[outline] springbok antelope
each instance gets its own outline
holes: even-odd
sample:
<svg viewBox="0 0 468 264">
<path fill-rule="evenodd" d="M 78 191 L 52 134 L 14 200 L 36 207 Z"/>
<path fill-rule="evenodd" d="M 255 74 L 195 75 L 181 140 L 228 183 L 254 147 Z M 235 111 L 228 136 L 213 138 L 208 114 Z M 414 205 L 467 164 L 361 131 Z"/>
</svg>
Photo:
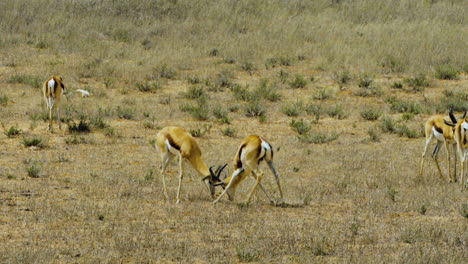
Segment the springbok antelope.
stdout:
<svg viewBox="0 0 468 264">
<path fill-rule="evenodd" d="M 455 154 L 456 148 L 454 137 L 454 133 L 453 128 L 449 125 L 451 124 L 444 120 L 444 116 L 438 115 L 434 115 L 429 118 L 426 122 L 424 126 L 425 130 L 425 144 L 421 159 L 419 176 L 422 177 L 425 157 L 427 153 L 428 147 L 435 137 L 437 141 L 436 145 L 432 153 L 432 157 L 437 167 L 441 179 L 445 179 L 443 175 L 438 162 L 437 157 L 441 144 L 443 143 L 447 153 L 448 173 L 447 177 L 449 182 L 455 180 L 456 170 L 456 154 L 454 155 L 455 159 L 454 174 L 452 178 L 451 173 L 450 151 L 448 145 L 453 146 L 453 151 Z M 452 122 L 456 122 L 453 115 L 452 111 L 450 111 L 449 115 L 452 120 Z"/>
<path fill-rule="evenodd" d="M 242 142 L 234 158 L 233 164 L 236 169 L 230 177 L 226 178 L 222 182 L 213 184 L 216 186 L 222 186 L 224 190 L 213 203 L 217 203 L 227 192 L 229 200 L 234 200 L 235 192 L 240 182 L 243 181 L 250 173 L 256 180 L 256 182 L 249 194 L 245 203 L 248 204 L 258 185 L 260 187 L 272 204 L 277 204 L 267 193 L 261 184 L 261 180 L 263 176 L 263 172 L 258 167 L 262 160 L 266 161 L 274 176 L 280 193 L 280 202 L 283 198 L 283 195 L 278 174 L 273 164 L 273 148 L 267 141 L 260 137 L 255 135 L 252 135 L 245 138 Z"/>
<path fill-rule="evenodd" d="M 459 156 L 461 167 L 460 177 L 460 181 L 462 185 L 462 190 L 466 188 L 465 175 L 465 166 L 467 165 L 468 151 L 468 120 L 466 116 L 467 111 L 465 109 L 464 115 L 457 121 L 452 113 L 451 116 L 452 123 L 446 122 L 445 123 L 450 126 L 454 127 L 455 133 L 455 140 L 457 147 L 457 151 Z"/>
<path fill-rule="evenodd" d="M 166 169 L 172 159 L 176 154 L 179 158 L 179 183 L 177 193 L 177 198 L 176 203 L 180 203 L 180 193 L 184 170 L 184 161 L 188 161 L 195 170 L 203 177 L 202 181 L 206 182 L 208 180 L 207 186 L 213 199 L 215 190 L 214 184 L 222 181 L 218 177 L 227 165 L 221 166 L 213 173 L 213 167 L 208 168 L 201 157 L 202 153 L 198 145 L 192 136 L 185 129 L 175 126 L 170 126 L 162 129 L 156 136 L 156 145 L 161 155 L 162 164 L 161 165 L 161 172 L 165 197 L 169 200 L 165 180 L 165 175 Z"/>
<path fill-rule="evenodd" d="M 64 92 L 65 87 L 62 80 L 62 77 L 52 76 L 46 80 L 43 85 L 42 91 L 48 108 L 49 114 L 49 122 L 47 130 L 52 131 L 52 121 L 53 123 L 52 114 L 53 110 L 57 109 L 57 113 L 59 125 L 59 129 L 61 129 L 60 111 L 59 106 L 60 101 L 62 96 Z"/>
</svg>

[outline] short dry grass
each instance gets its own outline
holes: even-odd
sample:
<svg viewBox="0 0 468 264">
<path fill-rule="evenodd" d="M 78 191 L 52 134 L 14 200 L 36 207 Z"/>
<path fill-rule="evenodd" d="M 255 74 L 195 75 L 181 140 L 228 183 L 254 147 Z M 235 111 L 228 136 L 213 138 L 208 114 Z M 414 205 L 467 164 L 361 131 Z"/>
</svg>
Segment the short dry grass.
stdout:
<svg viewBox="0 0 468 264">
<path fill-rule="evenodd" d="M 462 1 L 313 1 L 309 4 L 298 1 L 217 1 L 219 5 L 210 5 L 211 1 L 111 1 L 50 1 L 19 1 L 0 4 L 0 114 L 3 131 L 0 135 L 0 263 L 323 263 L 464 263 L 468 256 L 467 193 L 461 191 L 460 184 L 443 182 L 438 176 L 434 163 L 428 157 L 423 178 L 417 175 L 423 144 L 421 126 L 429 115 L 466 107 L 468 76 L 461 69 L 457 78 L 436 78 L 436 65 L 448 65 L 462 69 L 466 61 L 466 48 L 459 46 L 466 42 L 466 3 Z M 170 125 L 178 125 L 195 132 L 208 166 L 229 163 L 228 172 L 233 172 L 231 161 L 242 138 L 253 133 L 268 139 L 275 149 L 275 163 L 280 175 L 286 202 L 280 206 L 272 206 L 261 192 L 257 192 L 249 206 L 242 204 L 254 182 L 253 178 L 247 178 L 239 188 L 235 202 L 223 201 L 215 206 L 198 176 L 188 165 L 183 184 L 181 204 L 175 205 L 178 171 L 175 162 L 169 167 L 167 180 L 170 201 L 165 200 L 159 171 L 160 157 L 150 143 L 161 128 Z M 47 134 L 45 106 L 36 82 L 56 73 L 63 76 L 68 94 L 62 101 L 62 131 L 54 122 L 55 134 Z M 279 196 L 273 177 L 263 163 L 264 187 L 275 197 Z M 404 81 L 421 77 L 422 72 L 429 85 L 416 90 Z M 92 93 L 88 99 L 71 92 L 80 88 Z M 261 106 L 263 115 L 247 115 L 254 106 Z M 439 156 L 442 169 L 446 174 L 445 150 Z M 298 75 L 306 84 L 300 87 L 291 87 Z M 362 85 L 362 76 L 373 76 L 369 86 Z M 41 139 L 40 146 L 24 144 L 32 139 Z M 8 130 L 13 127 L 20 133 L 13 135 Z M 51 10 L 59 10 L 58 15 L 50 17 Z M 52 32 L 60 35 L 51 42 Z M 192 111 L 180 111 L 189 105 Z"/>
</svg>

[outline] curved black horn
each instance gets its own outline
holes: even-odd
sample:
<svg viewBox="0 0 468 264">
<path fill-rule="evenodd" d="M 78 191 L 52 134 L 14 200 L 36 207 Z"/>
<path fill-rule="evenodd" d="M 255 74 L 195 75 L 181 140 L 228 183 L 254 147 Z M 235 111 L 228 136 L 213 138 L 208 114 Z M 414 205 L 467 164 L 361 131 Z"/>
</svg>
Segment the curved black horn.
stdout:
<svg viewBox="0 0 468 264">
<path fill-rule="evenodd" d="M 460 118 L 463 119 L 466 117 L 467 111 L 465 108 L 463 116 Z"/>
<path fill-rule="evenodd" d="M 221 173 L 228 164 L 226 164 L 218 168 L 216 176 L 218 176 L 219 177 Z"/>
<path fill-rule="evenodd" d="M 210 175 L 208 176 L 206 176 L 202 178 L 202 181 L 210 180 L 208 179 L 212 176 Z"/>
<path fill-rule="evenodd" d="M 455 127 L 455 124 L 451 123 L 446 120 L 444 120 L 444 123 L 449 126 L 454 127 Z"/>
<path fill-rule="evenodd" d="M 457 121 L 453 113 L 453 109 L 450 109 L 449 114 L 450 120 L 451 118 L 452 123 L 455 123 L 453 124 L 457 123 Z"/>
<path fill-rule="evenodd" d="M 211 175 L 215 175 L 215 174 L 212 169 L 214 169 L 212 168 L 216 166 L 212 166 L 209 168 L 210 174 Z"/>
</svg>

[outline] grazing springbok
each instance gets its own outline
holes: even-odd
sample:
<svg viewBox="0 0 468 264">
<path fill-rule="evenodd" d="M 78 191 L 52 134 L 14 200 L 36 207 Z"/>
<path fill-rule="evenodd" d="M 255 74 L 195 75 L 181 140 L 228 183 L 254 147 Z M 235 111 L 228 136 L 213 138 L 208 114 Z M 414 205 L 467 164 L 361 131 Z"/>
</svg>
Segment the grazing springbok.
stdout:
<svg viewBox="0 0 468 264">
<path fill-rule="evenodd" d="M 185 129 L 175 126 L 164 127 L 156 136 L 156 146 L 160 153 L 162 162 L 161 167 L 161 172 L 165 197 L 169 200 L 165 180 L 165 173 L 167 167 L 176 154 L 179 158 L 179 183 L 177 193 L 176 203 L 180 203 L 180 193 L 184 170 L 184 161 L 188 161 L 195 170 L 203 177 L 202 181 L 206 182 L 208 180 L 207 186 L 209 189 L 212 198 L 214 198 L 215 189 L 214 184 L 221 182 L 219 176 L 227 164 L 223 166 L 218 167 L 214 173 L 211 166 L 209 169 L 201 157 L 202 153 L 198 145 L 192 136 Z"/>
<path fill-rule="evenodd" d="M 443 143 L 447 153 L 448 174 L 447 177 L 449 182 L 455 181 L 456 176 L 456 148 L 454 136 L 454 132 L 453 128 L 449 125 L 442 115 L 435 115 L 430 117 L 425 123 L 424 127 L 425 131 L 425 144 L 421 159 L 419 176 L 422 177 L 423 173 L 424 161 L 430 144 L 435 138 L 437 142 L 435 147 L 432 153 L 432 157 L 437 167 L 440 176 L 444 181 L 444 177 L 439 165 L 437 158 L 442 142 Z M 449 145 L 453 147 L 454 156 L 455 161 L 454 172 L 453 176 L 451 176 L 451 165 L 450 158 L 451 160 Z M 452 111 L 450 111 L 449 115 L 452 120 L 452 122 L 456 122 L 453 115 Z"/>
<path fill-rule="evenodd" d="M 256 182 L 249 194 L 245 203 L 248 204 L 258 185 L 260 187 L 272 204 L 278 204 L 278 202 L 274 201 L 267 193 L 261 184 L 263 173 L 258 167 L 261 161 L 265 160 L 274 175 L 280 194 L 280 200 L 282 203 L 283 197 L 279 176 L 273 164 L 273 148 L 267 141 L 260 137 L 255 135 L 252 135 L 245 138 L 242 142 L 234 158 L 234 162 L 233 163 L 235 170 L 231 176 L 223 180 L 223 182 L 215 183 L 214 186 L 222 186 L 224 190 L 213 203 L 217 203 L 227 192 L 229 200 L 234 200 L 235 192 L 240 182 L 243 181 L 250 173 L 256 180 Z"/>
<path fill-rule="evenodd" d="M 52 132 L 53 131 L 52 126 L 53 120 L 52 116 L 52 112 L 57 108 L 57 114 L 59 126 L 59 129 L 61 129 L 60 110 L 59 106 L 61 98 L 64 92 L 65 88 L 64 83 L 63 85 L 62 77 L 52 76 L 46 80 L 43 85 L 42 91 L 48 108 L 49 114 L 49 123 L 47 129 Z"/>
<path fill-rule="evenodd" d="M 462 185 L 462 190 L 466 189 L 465 174 L 465 168 L 468 164 L 467 165 L 468 155 L 468 120 L 466 116 L 467 111 L 465 109 L 464 115 L 457 121 L 451 112 L 450 118 L 451 116 L 452 123 L 445 121 L 446 124 L 454 127 L 455 133 L 455 140 L 457 147 L 457 151 L 459 156 L 461 168 L 460 177 L 460 182 Z"/>
</svg>

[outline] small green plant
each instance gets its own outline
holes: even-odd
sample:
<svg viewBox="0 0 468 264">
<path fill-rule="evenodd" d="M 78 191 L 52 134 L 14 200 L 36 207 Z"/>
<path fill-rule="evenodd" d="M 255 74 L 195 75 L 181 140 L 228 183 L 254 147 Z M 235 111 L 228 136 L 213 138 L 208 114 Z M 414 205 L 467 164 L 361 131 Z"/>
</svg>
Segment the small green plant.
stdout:
<svg viewBox="0 0 468 264">
<path fill-rule="evenodd" d="M 350 75 L 349 71 L 344 71 L 340 72 L 336 72 L 332 75 L 332 79 L 334 79 L 337 84 L 341 87 L 342 87 L 350 82 L 352 78 L 351 77 L 351 73 Z"/>
<path fill-rule="evenodd" d="M 219 51 L 217 48 L 214 48 L 210 50 L 209 55 L 210 56 L 218 56 L 220 52 Z"/>
<path fill-rule="evenodd" d="M 197 76 L 190 76 L 188 77 L 187 78 L 187 82 L 193 85 L 198 84 L 200 84 L 202 82 L 200 78 Z"/>
<path fill-rule="evenodd" d="M 358 85 L 359 87 L 363 88 L 367 88 L 371 87 L 372 82 L 373 84 L 373 79 L 372 79 L 368 77 L 363 77 L 365 78 L 360 79 Z"/>
<path fill-rule="evenodd" d="M 134 118 L 134 109 L 128 107 L 124 107 L 118 106 L 116 110 L 116 115 L 120 118 L 129 120 L 133 120 Z"/>
<path fill-rule="evenodd" d="M 65 138 L 65 143 L 69 145 L 86 144 L 87 142 L 86 138 L 82 136 L 72 135 L 72 136 Z"/>
<path fill-rule="evenodd" d="M 45 145 L 42 138 L 38 136 L 35 136 L 31 137 L 24 137 L 22 141 L 22 144 L 26 147 L 31 147 L 33 146 L 41 148 L 45 147 Z"/>
<path fill-rule="evenodd" d="M 249 87 L 243 87 L 239 85 L 234 85 L 231 89 L 236 100 L 240 100 L 244 101 L 249 102 L 257 101 L 259 98 L 259 94 L 252 92 L 247 88 Z"/>
<path fill-rule="evenodd" d="M 265 115 L 266 113 L 266 109 L 257 101 L 255 101 L 250 103 L 245 106 L 245 115 L 248 117 L 260 117 Z"/>
<path fill-rule="evenodd" d="M 435 76 L 437 79 L 450 80 L 455 80 L 459 79 L 460 70 L 456 68 L 451 65 L 447 64 L 443 65 L 436 66 L 435 70 L 436 70 Z"/>
<path fill-rule="evenodd" d="M 378 120 L 382 114 L 379 110 L 370 108 L 371 109 L 367 109 L 361 112 L 361 118 L 362 116 L 365 120 L 372 121 Z"/>
<path fill-rule="evenodd" d="M 200 127 L 195 129 L 191 129 L 189 130 L 190 134 L 194 137 L 201 137 L 208 133 L 211 128 L 211 125 L 204 125 L 204 126 L 200 128 Z"/>
<path fill-rule="evenodd" d="M 235 128 L 227 127 L 223 129 L 221 129 L 221 131 L 222 135 L 230 137 L 235 137 L 237 133 L 237 130 Z"/>
<path fill-rule="evenodd" d="M 241 63 L 240 67 L 242 70 L 247 72 L 250 73 L 255 70 L 255 67 L 253 63 L 248 61 L 245 61 Z"/>
<path fill-rule="evenodd" d="M 461 207 L 460 212 L 463 217 L 468 218 L 468 204 L 465 203 L 461 205 Z"/>
<path fill-rule="evenodd" d="M 292 119 L 289 125 L 294 130 L 300 135 L 304 135 L 310 132 L 311 128 L 311 127 L 307 122 L 302 119 L 298 121 Z"/>
<path fill-rule="evenodd" d="M 302 101 L 297 101 L 293 103 L 288 103 L 286 104 L 281 108 L 283 113 L 288 116 L 292 117 L 296 117 L 297 116 L 301 113 L 303 109 L 303 105 Z"/>
<path fill-rule="evenodd" d="M 427 79 L 424 73 L 421 73 L 411 78 L 405 78 L 404 81 L 408 86 L 412 87 L 414 91 L 422 91 L 425 87 L 429 87 L 430 86 L 430 82 Z"/>
<path fill-rule="evenodd" d="M 4 95 L 2 96 L 0 96 L 0 105 L 3 106 L 7 106 L 8 104 L 9 99 L 8 96 Z"/>
<path fill-rule="evenodd" d="M 11 138 L 20 135 L 22 131 L 16 127 L 14 126 L 12 126 L 8 129 L 7 130 L 4 126 L 4 134 L 9 138 Z"/>
<path fill-rule="evenodd" d="M 329 88 L 322 88 L 318 90 L 313 97 L 314 100 L 325 100 L 332 99 L 333 97 L 333 90 Z"/>
<path fill-rule="evenodd" d="M 390 117 L 384 116 L 382 119 L 380 126 L 382 132 L 387 133 L 395 133 L 397 129 L 397 126 L 395 121 Z"/>
<path fill-rule="evenodd" d="M 415 115 L 420 114 L 422 111 L 422 106 L 418 103 L 410 101 L 406 101 L 397 99 L 390 101 L 391 105 L 391 110 L 401 113 L 411 113 Z"/>
<path fill-rule="evenodd" d="M 27 166 L 27 175 L 32 178 L 39 178 L 40 176 L 41 169 L 38 163 L 37 162 L 33 162 L 28 168 Z"/>
<path fill-rule="evenodd" d="M 153 93 L 161 89 L 161 86 L 159 82 L 155 81 L 146 81 L 144 82 L 137 82 L 135 85 L 138 90 L 142 92 L 151 92 Z"/>
<path fill-rule="evenodd" d="M 169 65 L 165 64 L 156 70 L 159 72 L 159 77 L 169 79 L 175 79 L 176 75 L 176 71 L 168 66 Z"/>
<path fill-rule="evenodd" d="M 328 135 L 322 133 L 316 132 L 317 133 L 311 132 L 310 132 L 303 135 L 299 135 L 298 137 L 301 142 L 317 144 L 322 144 L 330 142 L 335 140 L 340 136 L 337 134 L 332 134 L 328 136 Z"/>
<path fill-rule="evenodd" d="M 281 94 L 277 93 L 278 88 L 278 84 L 274 83 L 270 85 L 269 84 L 267 79 L 262 79 L 260 82 L 259 86 L 254 90 L 254 94 L 267 100 L 273 102 L 279 101 L 281 98 Z"/>
<path fill-rule="evenodd" d="M 13 75 L 6 81 L 9 83 L 20 83 L 28 85 L 33 87 L 34 88 L 40 88 L 42 84 L 42 80 L 41 78 L 37 76 L 25 75 L 20 75 L 16 74 L 18 75 Z"/>
<path fill-rule="evenodd" d="M 399 192 L 395 189 L 391 187 L 387 187 L 387 194 L 392 202 L 396 202 L 396 197 L 398 193 Z"/>
<path fill-rule="evenodd" d="M 252 262 L 259 261 L 260 259 L 259 254 L 255 249 L 251 249 L 236 247 L 236 255 L 240 262 Z"/>
<path fill-rule="evenodd" d="M 74 121 L 73 120 L 68 123 L 68 128 L 69 132 L 74 133 L 88 133 L 91 131 L 90 126 L 90 122 L 84 119 L 82 119 L 77 123 Z"/>
<path fill-rule="evenodd" d="M 309 115 L 313 115 L 315 118 L 315 123 L 319 123 L 318 122 L 322 113 L 322 107 L 320 105 L 314 104 L 310 104 L 305 107 L 306 114 L 307 113 Z"/>
<path fill-rule="evenodd" d="M 282 84 L 285 84 L 289 78 L 289 73 L 285 72 L 287 71 L 281 70 L 280 70 L 278 75 L 279 79 Z"/>
<path fill-rule="evenodd" d="M 347 118 L 348 116 L 343 109 L 342 105 L 338 104 L 335 105 L 327 109 L 326 112 L 330 117 L 336 118 L 340 120 Z"/>
<path fill-rule="evenodd" d="M 144 179 L 146 182 L 150 182 L 154 180 L 154 171 L 151 169 L 145 174 Z"/>
<path fill-rule="evenodd" d="M 406 136 L 404 137 L 411 138 L 416 138 L 421 137 L 424 135 L 420 132 L 409 128 L 405 125 L 399 125 L 398 127 L 397 125 L 396 133 L 401 137 Z"/>
<path fill-rule="evenodd" d="M 230 123 L 230 119 L 228 115 L 228 111 L 223 108 L 219 105 L 218 105 L 214 107 L 212 111 L 214 116 L 222 123 L 226 123 L 228 124 Z"/>
<path fill-rule="evenodd" d="M 302 75 L 298 74 L 296 74 L 294 79 L 291 82 L 290 80 L 289 86 L 294 89 L 302 88 L 306 87 L 307 83 L 307 81 Z"/>
<path fill-rule="evenodd" d="M 184 97 L 188 99 L 197 99 L 203 96 L 207 96 L 207 95 L 203 86 L 197 85 L 196 86 L 192 86 L 188 88 L 188 90 L 184 93 Z"/>
<path fill-rule="evenodd" d="M 380 135 L 377 130 L 373 128 L 369 128 L 368 131 L 368 133 L 370 141 L 375 142 L 379 142 L 380 140 Z"/>
<path fill-rule="evenodd" d="M 428 202 L 426 201 L 418 208 L 418 212 L 422 215 L 425 215 L 429 206 Z"/>
<path fill-rule="evenodd" d="M 403 87 L 403 83 L 399 81 L 394 81 L 391 85 L 390 87 L 396 89 L 402 89 Z"/>
</svg>

